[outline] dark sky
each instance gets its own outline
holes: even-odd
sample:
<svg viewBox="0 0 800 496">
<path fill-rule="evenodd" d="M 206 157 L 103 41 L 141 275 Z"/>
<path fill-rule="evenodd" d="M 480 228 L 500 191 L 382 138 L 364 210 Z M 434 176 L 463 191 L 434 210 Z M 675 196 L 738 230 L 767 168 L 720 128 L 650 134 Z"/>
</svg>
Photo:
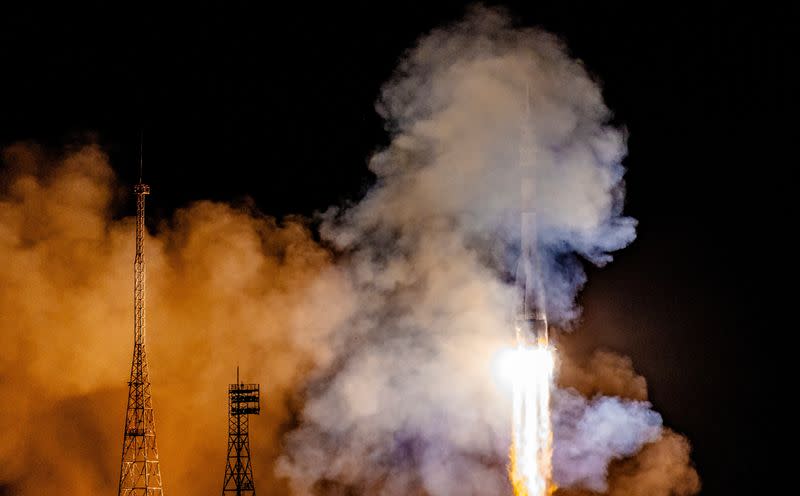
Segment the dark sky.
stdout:
<svg viewBox="0 0 800 496">
<path fill-rule="evenodd" d="M 670 427 L 689 436 L 706 495 L 747 493 L 770 486 L 754 469 L 765 465 L 767 416 L 776 370 L 768 344 L 754 346 L 754 336 L 767 336 L 763 314 L 767 280 L 755 259 L 770 255 L 765 245 L 783 234 L 771 234 L 768 210 L 777 164 L 770 156 L 776 114 L 789 102 L 789 92 L 777 84 L 793 57 L 784 41 L 783 12 L 770 10 L 765 2 L 748 7 L 675 5 L 647 8 L 604 2 L 504 2 L 522 24 L 537 25 L 561 35 L 574 53 L 603 84 L 606 101 L 629 132 L 627 213 L 640 220 L 639 238 L 608 267 L 590 270 L 590 282 L 580 298 L 585 310 L 581 331 L 564 343 L 580 352 L 603 346 L 631 356 L 637 370 L 648 378 L 652 400 Z M 463 15 L 464 2 L 384 2 L 272 5 L 268 2 L 171 7 L 162 2 L 129 3 L 108 8 L 105 3 L 22 8 L 0 7 L 0 147 L 19 140 L 37 141 L 56 148 L 93 138 L 107 151 L 123 183 L 135 182 L 140 127 L 144 127 L 145 180 L 153 186 L 150 215 L 154 221 L 193 199 L 239 200 L 250 196 L 267 215 L 308 214 L 359 196 L 370 184 L 367 157 L 389 139 L 373 106 L 382 82 L 390 76 L 400 56 L 422 33 Z"/>
</svg>

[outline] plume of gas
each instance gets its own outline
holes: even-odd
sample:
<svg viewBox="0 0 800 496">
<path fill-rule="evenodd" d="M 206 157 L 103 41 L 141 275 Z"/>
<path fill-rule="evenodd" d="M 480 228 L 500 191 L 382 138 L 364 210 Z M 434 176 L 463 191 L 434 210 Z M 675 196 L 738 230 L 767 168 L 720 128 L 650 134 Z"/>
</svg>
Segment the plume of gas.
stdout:
<svg viewBox="0 0 800 496">
<path fill-rule="evenodd" d="M 423 293 L 411 292 L 397 259 L 393 270 L 360 273 L 361 280 L 409 297 L 417 312 L 396 318 L 441 331 L 431 340 L 407 333 L 392 337 L 402 355 L 372 354 L 366 363 L 342 361 L 343 349 L 368 350 L 379 337 L 357 309 L 381 309 L 384 295 L 361 293 L 351 274 L 332 266 L 328 255 L 312 243 L 302 222 L 280 224 L 249 211 L 204 201 L 180 211 L 148 241 L 150 319 L 148 337 L 161 453 L 167 487 L 200 491 L 219 485 L 218 474 L 195 469 L 221 455 L 225 437 L 224 388 L 237 361 L 248 376 L 265 377 L 266 413 L 255 422 L 254 452 L 257 481 L 283 493 L 289 490 L 270 476 L 272 463 L 282 449 L 279 435 L 304 368 L 317 365 L 305 419 L 326 423 L 324 433 L 304 427 L 289 437 L 289 453 L 296 456 L 299 449 L 327 473 L 320 479 L 315 471 L 294 478 L 331 491 L 346 484 L 395 494 L 416 486 L 440 495 L 452 488 L 454 470 L 469 487 L 489 492 L 504 488 L 505 425 L 482 423 L 508 414 L 503 396 L 484 380 L 495 350 L 507 339 L 493 326 L 503 323 L 502 305 L 513 295 L 476 254 L 444 236 L 432 240 L 412 281 L 433 274 Z M 0 446 L 0 485 L 8 494 L 25 495 L 64 492 L 79 495 L 115 490 L 131 334 L 132 219 L 111 220 L 112 206 L 121 193 L 99 148 L 88 146 L 55 157 L 32 145 L 17 145 L 4 151 L 4 170 L 0 179 L 0 247 L 7 263 L 0 266 L 0 339 L 4 352 L 0 357 L 0 419 L 4 442 Z M 632 487 L 653 488 L 653 494 L 693 494 L 700 483 L 689 462 L 687 441 L 668 432 L 633 458 L 611 466 L 609 492 L 622 495 Z M 561 387 L 574 387 L 584 395 L 613 394 L 643 401 L 647 387 L 625 359 L 603 352 L 583 367 L 567 362 L 561 364 Z M 340 384 L 357 400 L 343 404 L 329 384 Z M 385 402 L 406 421 L 407 429 L 398 428 L 397 417 L 387 415 Z M 346 421 L 355 415 L 366 419 L 357 431 Z M 431 358 L 419 368 L 420 354 Z M 441 252 L 455 256 L 448 264 Z"/>
<path fill-rule="evenodd" d="M 404 56 L 393 78 L 383 88 L 378 108 L 393 136 L 389 146 L 372 157 L 370 167 L 377 177 L 375 185 L 358 204 L 324 212 L 321 235 L 336 248 L 359 304 L 344 325 L 335 329 L 327 343 L 335 357 L 309 386 L 300 426 L 286 437 L 286 452 L 277 470 L 290 479 L 294 494 L 501 494 L 511 491 L 505 473 L 511 403 L 489 380 L 493 352 L 511 340 L 514 290 L 509 280 L 518 258 L 518 192 L 521 172 L 534 172 L 537 198 L 536 211 L 549 318 L 566 326 L 579 314 L 573 298 L 586 279 L 578 257 L 600 265 L 610 260 L 609 252 L 626 246 L 635 236 L 635 221 L 621 214 L 624 192 L 622 158 L 626 152 L 623 132 L 607 124 L 610 117 L 597 84 L 554 36 L 536 29 L 516 28 L 502 10 L 474 7 L 463 21 L 432 31 Z M 555 401 L 554 424 L 569 427 L 568 415 L 611 431 L 629 422 L 635 438 L 622 447 L 603 437 L 601 453 L 580 449 L 578 457 L 595 457 L 581 478 L 556 472 L 556 481 L 598 487 L 613 460 L 630 455 L 659 435 L 660 418 L 644 403 L 617 402 L 619 416 L 610 427 L 600 401 L 585 400 L 573 411 L 569 402 Z M 518 153 L 522 126 L 532 128 L 534 165 L 519 168 Z M 568 454 L 573 431 L 554 432 L 556 449 Z M 526 118 L 526 98 L 530 98 L 531 114 Z"/>
<path fill-rule="evenodd" d="M 662 420 L 647 401 L 647 386 L 645 378 L 635 373 L 630 359 L 608 351 L 597 351 L 585 362 L 578 361 L 562 351 L 558 387 L 554 400 L 554 429 L 555 433 L 554 476 L 560 488 L 558 494 L 565 496 L 583 496 L 600 492 L 616 496 L 691 496 L 700 491 L 700 479 L 690 460 L 690 445 L 686 438 L 660 425 Z"/>
<path fill-rule="evenodd" d="M 364 199 L 350 208 L 326 212 L 321 235 L 339 252 L 334 265 L 330 254 L 314 244 L 302 219 L 278 223 L 249 210 L 206 201 L 191 205 L 160 226 L 148 243 L 149 290 L 148 341 L 165 486 L 184 492 L 201 492 L 220 483 L 214 471 L 197 470 L 221 454 L 225 438 L 225 387 L 238 361 L 245 377 L 264 381 L 267 403 L 253 451 L 257 466 L 269 467 L 282 451 L 277 467 L 289 486 L 259 468 L 256 481 L 281 492 L 337 494 L 350 488 L 365 494 L 500 494 L 509 490 L 505 472 L 510 401 L 489 379 L 493 353 L 510 340 L 513 289 L 507 280 L 517 258 L 515 191 L 519 185 L 517 151 L 521 124 L 533 128 L 541 245 L 551 319 L 565 325 L 578 315 L 573 299 L 585 279 L 578 257 L 601 264 L 634 238 L 634 221 L 622 216 L 624 133 L 606 124 L 609 117 L 598 86 L 558 39 L 540 30 L 515 28 L 504 12 L 477 7 L 462 22 L 432 32 L 407 54 L 393 79 L 384 87 L 379 108 L 393 134 L 392 144 L 370 161 L 378 181 Z M 5 152 L 7 167 L 0 181 L 0 248 L 7 263 L 0 265 L 0 346 L 0 425 L 6 441 L 0 447 L 0 484 L 19 495 L 61 493 L 80 495 L 112 491 L 116 484 L 119 448 L 131 334 L 132 223 L 112 220 L 112 206 L 120 193 L 101 150 L 90 146 L 54 158 L 31 146 L 17 146 Z M 609 493 L 622 495 L 642 487 L 691 495 L 698 487 L 684 440 L 662 430 L 661 437 L 627 460 L 638 446 L 589 451 L 596 474 L 580 473 L 580 483 L 590 485 L 607 473 Z M 605 393 L 605 377 L 623 381 L 631 374 L 577 372 L 562 364 L 560 386 Z M 643 403 L 619 409 L 641 427 L 639 446 L 652 438 L 654 415 L 640 415 Z M 302 403 L 301 424 L 284 438 L 279 433 L 295 400 Z M 585 400 L 571 415 L 601 423 L 605 416 L 588 414 L 598 400 Z M 555 402 L 555 450 L 570 448 L 557 427 L 566 422 Z M 531 119 L 523 121 L 525 87 L 531 88 Z M 657 476 L 662 472 L 676 475 L 678 482 Z"/>
<path fill-rule="evenodd" d="M 531 346 L 520 343 L 515 350 L 515 364 L 513 377 L 512 444 L 510 454 L 509 476 L 516 496 L 549 496 L 555 488 L 552 481 L 553 430 L 551 415 L 551 396 L 555 363 L 555 350 L 544 342 Z"/>
<path fill-rule="evenodd" d="M 0 486 L 15 495 L 68 494 L 79 496 L 115 492 L 118 478 L 127 380 L 132 350 L 133 219 L 112 217 L 127 192 L 120 189 L 101 149 L 89 144 L 56 155 L 29 143 L 4 149 L 0 188 L 0 332 Z M 281 224 L 248 208 L 201 201 L 180 210 L 147 238 L 148 288 L 148 347 L 162 469 L 166 491 L 202 493 L 221 484 L 226 436 L 226 388 L 239 364 L 244 378 L 262 383 L 265 397 L 264 413 L 253 421 L 253 448 L 257 482 L 281 490 L 282 484 L 272 476 L 271 464 L 280 451 L 279 438 L 283 424 L 290 421 L 295 386 L 310 366 L 327 358 L 296 335 L 308 328 L 324 334 L 327 325 L 335 326 L 351 304 L 327 252 L 314 243 L 302 219 L 289 219 Z M 341 295 L 334 307 L 303 305 L 305 299 L 322 295 Z M 161 193 L 155 187 L 151 201 Z"/>
</svg>

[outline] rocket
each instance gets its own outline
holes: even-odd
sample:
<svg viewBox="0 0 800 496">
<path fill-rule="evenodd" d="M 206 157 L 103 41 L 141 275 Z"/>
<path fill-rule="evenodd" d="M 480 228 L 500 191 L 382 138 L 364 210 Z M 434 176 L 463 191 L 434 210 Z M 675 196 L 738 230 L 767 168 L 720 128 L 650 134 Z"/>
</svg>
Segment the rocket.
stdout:
<svg viewBox="0 0 800 496">
<path fill-rule="evenodd" d="M 546 312 L 545 288 L 542 274 L 539 250 L 537 217 L 536 210 L 536 191 L 534 178 L 535 150 L 529 123 L 530 111 L 530 93 L 528 89 L 526 97 L 526 112 L 521 134 L 519 160 L 521 170 L 520 189 L 520 255 L 516 273 L 516 284 L 518 299 L 515 319 L 516 337 L 517 344 L 534 345 L 547 345 L 549 340 L 549 333 Z"/>
<path fill-rule="evenodd" d="M 549 332 L 545 306 L 544 282 L 542 277 L 536 232 L 536 214 L 532 212 L 521 212 L 521 251 L 517 269 L 516 280 L 518 299 L 515 323 L 517 344 L 534 345 L 547 345 L 549 340 Z"/>
</svg>

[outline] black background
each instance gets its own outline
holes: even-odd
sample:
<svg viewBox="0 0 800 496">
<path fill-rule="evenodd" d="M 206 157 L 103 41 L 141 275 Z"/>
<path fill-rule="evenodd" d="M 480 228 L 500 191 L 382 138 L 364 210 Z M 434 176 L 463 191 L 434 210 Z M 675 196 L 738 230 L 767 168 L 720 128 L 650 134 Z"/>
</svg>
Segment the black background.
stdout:
<svg viewBox="0 0 800 496">
<path fill-rule="evenodd" d="M 590 282 L 580 298 L 585 310 L 581 329 L 564 344 L 577 352 L 606 347 L 631 356 L 638 371 L 647 377 L 652 400 L 667 424 L 692 440 L 694 458 L 708 496 L 765 492 L 772 479 L 759 471 L 769 463 L 769 405 L 774 401 L 778 339 L 766 316 L 782 312 L 772 300 L 769 277 L 781 268 L 783 232 L 771 227 L 782 214 L 773 201 L 781 188 L 775 174 L 783 165 L 776 152 L 778 114 L 790 98 L 780 79 L 793 57 L 785 42 L 787 13 L 766 5 L 733 7 L 725 4 L 651 6 L 567 1 L 504 3 L 521 24 L 540 26 L 565 38 L 571 50 L 602 83 L 607 103 L 630 132 L 627 182 L 629 191 L 626 212 L 640 220 L 638 239 L 606 268 L 590 270 Z M 107 152 L 123 183 L 136 182 L 140 128 L 144 127 L 145 180 L 152 185 L 150 216 L 153 225 L 190 200 L 207 198 L 234 201 L 250 196 L 261 211 L 271 215 L 311 214 L 332 204 L 358 199 L 373 180 L 365 165 L 370 154 L 389 139 L 373 107 L 381 84 L 390 76 L 400 56 L 422 33 L 463 15 L 464 2 L 297 3 L 272 6 L 265 2 L 168 6 L 158 3 L 93 4 L 15 7 L 4 3 L 0 24 L 0 146 L 26 139 L 57 148 L 95 139 Z"/>
</svg>

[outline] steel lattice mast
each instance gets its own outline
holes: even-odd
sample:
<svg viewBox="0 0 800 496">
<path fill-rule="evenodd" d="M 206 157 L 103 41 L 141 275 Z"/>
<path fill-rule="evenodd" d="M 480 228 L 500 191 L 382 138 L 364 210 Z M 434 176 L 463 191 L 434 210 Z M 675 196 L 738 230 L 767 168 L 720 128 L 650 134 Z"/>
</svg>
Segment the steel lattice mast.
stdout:
<svg viewBox="0 0 800 496">
<path fill-rule="evenodd" d="M 149 186 L 140 182 L 134 189 L 137 197 L 136 246 L 134 266 L 134 346 L 125 423 L 118 496 L 163 496 L 162 484 L 157 449 L 151 387 L 145 348 L 145 292 L 144 227 L 145 198 L 150 192 Z"/>
<path fill-rule="evenodd" d="M 222 492 L 222 496 L 234 494 L 238 496 L 245 495 L 255 495 L 255 490 L 250 459 L 249 432 L 249 425 L 248 414 L 260 414 L 259 384 L 244 384 L 239 382 L 239 375 L 237 366 L 237 384 L 229 384 L 228 395 L 228 423 L 229 427 L 227 460 Z"/>
</svg>

